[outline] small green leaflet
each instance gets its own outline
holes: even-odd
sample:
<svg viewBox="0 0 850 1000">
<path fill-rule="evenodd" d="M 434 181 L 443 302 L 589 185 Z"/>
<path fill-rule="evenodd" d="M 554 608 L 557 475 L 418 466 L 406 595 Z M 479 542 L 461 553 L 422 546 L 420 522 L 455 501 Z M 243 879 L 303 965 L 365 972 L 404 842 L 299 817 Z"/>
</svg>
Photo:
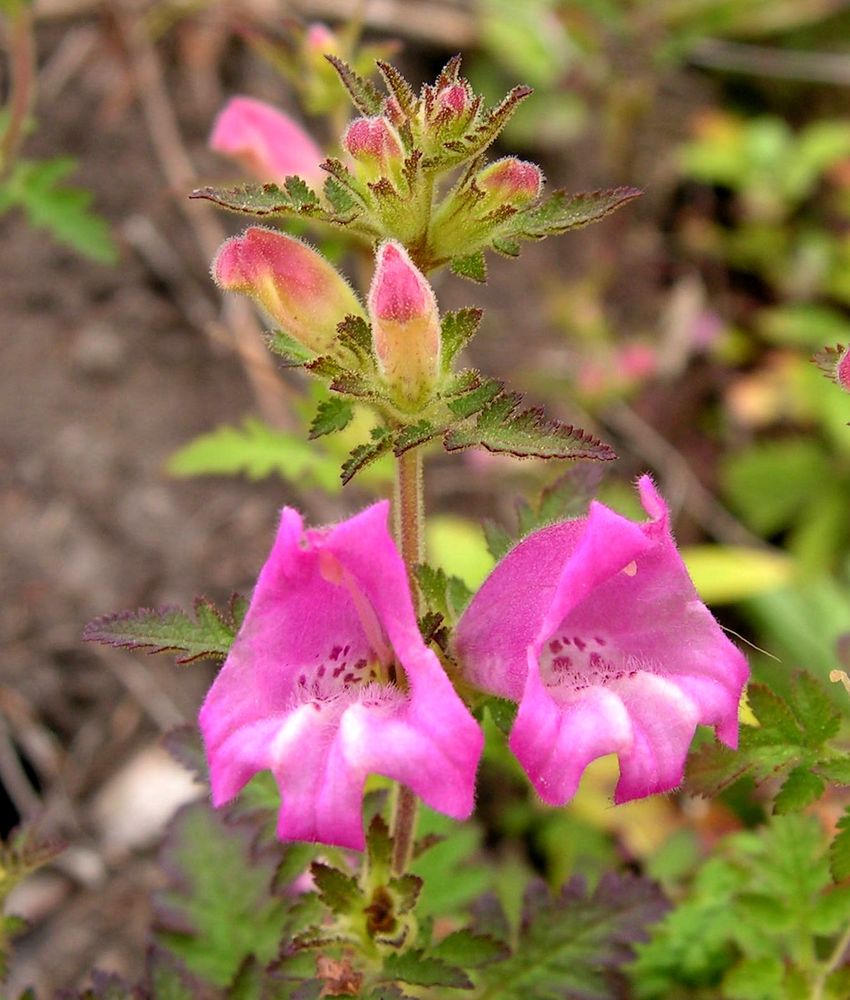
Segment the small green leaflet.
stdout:
<svg viewBox="0 0 850 1000">
<path fill-rule="evenodd" d="M 478 330 L 483 313 L 482 309 L 474 308 L 465 308 L 454 312 L 449 312 L 443 316 L 441 326 L 441 363 L 444 372 L 448 373 L 456 356 L 463 350 Z"/>
<path fill-rule="evenodd" d="M 423 986 L 437 986 L 464 989 L 469 989 L 474 985 L 463 970 L 438 958 L 427 955 L 418 950 L 410 950 L 402 953 L 392 953 L 385 959 L 382 972 L 388 979 L 401 981 L 408 984 Z"/>
<path fill-rule="evenodd" d="M 449 451 L 475 446 L 482 446 L 493 452 L 504 452 L 520 457 L 531 457 L 569 459 L 592 459 L 600 461 L 610 461 L 616 458 L 614 451 L 607 445 L 578 428 L 545 418 L 540 408 L 517 410 L 522 398 L 518 393 L 506 393 L 498 397 L 483 410 L 472 425 L 450 430 L 443 441 Z"/>
<path fill-rule="evenodd" d="M 342 430 L 353 420 L 354 412 L 352 405 L 345 400 L 337 397 L 333 397 L 319 403 L 316 413 L 310 425 L 308 437 L 312 439 L 338 431 Z"/>
<path fill-rule="evenodd" d="M 472 595 L 465 583 L 457 576 L 449 576 L 441 569 L 432 567 L 426 564 L 419 564 L 414 570 L 419 587 L 428 609 L 440 615 L 443 620 L 449 623 L 456 622 L 463 610 L 469 602 Z"/>
<path fill-rule="evenodd" d="M 31 225 L 48 229 L 57 240 L 84 255 L 101 263 L 114 264 L 118 258 L 118 252 L 105 220 L 91 210 L 92 194 L 86 190 L 59 184 L 65 177 L 76 170 L 77 162 L 69 157 L 42 161 L 21 160 L 17 162 L 10 177 L 0 187 L 0 213 L 16 206 L 24 210 Z"/>
<path fill-rule="evenodd" d="M 179 652 L 178 663 L 187 663 L 200 659 L 225 659 L 247 609 L 247 598 L 234 594 L 226 611 L 221 610 L 205 597 L 196 598 L 194 604 L 194 617 L 178 607 L 168 606 L 155 609 L 141 609 L 114 613 L 96 618 L 87 625 L 83 633 L 83 640 L 119 647 L 148 649 L 150 653 Z"/>
<path fill-rule="evenodd" d="M 298 367 L 306 365 L 315 360 L 316 355 L 294 338 L 282 330 L 274 330 L 269 333 L 266 338 L 269 349 L 280 357 L 284 359 L 284 364 L 288 367 Z"/>
<path fill-rule="evenodd" d="M 276 473 L 286 480 L 302 484 L 315 484 L 332 493 L 339 489 L 336 460 L 331 458 L 319 447 L 304 440 L 299 435 L 274 430 L 256 418 L 247 418 L 240 427 L 222 426 L 197 438 L 172 455 L 168 464 L 169 473 L 178 477 L 204 475 L 232 475 L 244 473 L 251 479 L 260 479 Z"/>
<path fill-rule="evenodd" d="M 760 725 L 741 727 L 739 749 L 734 751 L 718 743 L 707 744 L 696 751 L 688 762 L 685 786 L 689 794 L 715 795 L 742 777 L 749 776 L 758 783 L 774 776 L 784 775 L 785 780 L 774 802 L 774 812 L 783 813 L 800 810 L 821 796 L 825 787 L 825 779 L 840 784 L 850 784 L 850 757 L 844 752 L 825 745 L 839 732 L 841 717 L 820 684 L 809 673 L 799 672 L 794 675 L 789 700 L 784 700 L 765 685 L 754 683 L 748 687 L 749 704 Z"/>
<path fill-rule="evenodd" d="M 829 858 L 831 874 L 837 883 L 850 879 L 850 806 L 847 806 L 837 824 L 837 832 L 830 847 Z"/>
<path fill-rule="evenodd" d="M 370 441 L 357 446 L 351 453 L 343 465 L 341 475 L 342 483 L 346 484 L 361 470 L 392 449 L 394 440 L 393 434 L 385 428 L 381 427 L 372 428 Z"/>
<path fill-rule="evenodd" d="M 350 66 L 337 56 L 326 54 L 325 58 L 331 63 L 349 94 L 355 106 L 363 115 L 370 117 L 379 115 L 384 102 L 384 98 L 372 82 L 362 77 Z"/>
<path fill-rule="evenodd" d="M 457 257 L 452 260 L 450 265 L 452 272 L 459 276 L 478 283 L 486 283 L 487 277 L 487 266 L 483 251 L 479 251 L 466 257 Z"/>
<path fill-rule="evenodd" d="M 317 195 L 302 178 L 293 176 L 286 179 L 283 187 L 272 183 L 239 185 L 226 188 L 204 187 L 192 191 L 189 197 L 193 199 L 207 200 L 227 210 L 258 217 L 294 216 L 313 219 L 331 224 L 345 226 L 354 221 L 361 209 L 350 200 L 350 208 L 344 213 L 337 213 L 337 206 L 341 206 L 345 201 L 338 187 L 332 187 L 331 212 L 326 209 Z"/>
</svg>

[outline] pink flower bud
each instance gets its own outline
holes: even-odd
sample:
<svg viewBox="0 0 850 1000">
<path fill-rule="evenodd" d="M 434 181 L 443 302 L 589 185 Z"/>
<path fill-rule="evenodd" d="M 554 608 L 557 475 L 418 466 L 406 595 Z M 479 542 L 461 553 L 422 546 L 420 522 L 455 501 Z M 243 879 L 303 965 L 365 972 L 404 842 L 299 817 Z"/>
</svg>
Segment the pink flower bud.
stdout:
<svg viewBox="0 0 850 1000">
<path fill-rule="evenodd" d="M 313 22 L 308 27 L 305 36 L 305 45 L 308 50 L 319 55 L 336 53 L 339 48 L 339 42 L 335 33 L 326 25 L 320 22 Z"/>
<path fill-rule="evenodd" d="M 539 167 L 531 162 L 519 160 L 513 157 L 506 157 L 491 164 L 477 175 L 476 180 L 479 187 L 501 204 L 522 205 L 538 197 L 542 188 L 543 176 Z"/>
<path fill-rule="evenodd" d="M 370 180 L 378 176 L 391 176 L 400 165 L 405 154 L 399 136 L 386 117 L 360 117 L 351 122 L 346 131 L 342 141 L 345 148 L 353 158 L 366 167 L 370 174 Z"/>
<path fill-rule="evenodd" d="M 472 105 L 472 95 L 468 85 L 461 83 L 456 83 L 441 89 L 437 94 L 435 100 L 435 106 L 438 114 L 443 113 L 455 118 L 460 118 Z"/>
<path fill-rule="evenodd" d="M 379 249 L 368 302 L 375 354 L 381 375 L 394 392 L 399 402 L 405 406 L 415 406 L 425 399 L 435 384 L 439 373 L 441 342 L 441 329 L 436 299 L 429 283 L 412 262 L 404 248 L 396 242 L 387 241 Z"/>
<path fill-rule="evenodd" d="M 220 249 L 212 265 L 212 277 L 221 288 L 246 294 L 257 301 L 283 331 L 311 350 L 320 353 L 327 351 L 335 339 L 338 325 L 348 314 L 363 315 L 362 307 L 346 280 L 318 253 L 300 240 L 267 228 L 251 227 L 239 236 L 227 240 Z"/>
<path fill-rule="evenodd" d="M 841 356 L 836 366 L 835 372 L 835 376 L 838 383 L 844 390 L 850 391 L 850 347 Z"/>
<path fill-rule="evenodd" d="M 319 165 L 325 155 L 302 127 L 282 112 L 267 103 L 247 97 L 231 98 L 216 118 L 209 142 L 210 147 L 215 151 L 237 159 L 254 175 L 264 181 L 281 181 L 288 176 L 299 175 L 309 182 L 321 183 L 325 176 Z"/>
</svg>

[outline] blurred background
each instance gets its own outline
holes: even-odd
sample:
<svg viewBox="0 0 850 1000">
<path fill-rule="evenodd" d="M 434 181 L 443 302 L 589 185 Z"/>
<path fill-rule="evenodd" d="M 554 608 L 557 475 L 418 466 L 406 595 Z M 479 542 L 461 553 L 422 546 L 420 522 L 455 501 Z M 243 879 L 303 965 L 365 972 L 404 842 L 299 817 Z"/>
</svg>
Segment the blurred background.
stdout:
<svg viewBox="0 0 850 1000">
<path fill-rule="evenodd" d="M 329 151 L 346 113 L 342 92 L 306 46 L 304 26 L 319 21 L 344 34 L 353 20 L 362 32 L 363 57 L 390 53 L 414 85 L 427 81 L 459 50 L 471 82 L 493 103 L 520 81 L 535 88 L 496 148 L 540 162 L 550 186 L 576 191 L 635 184 L 645 195 L 599 225 L 526 248 L 519 262 L 491 259 L 486 287 L 441 274 L 434 281 L 442 310 L 478 304 L 487 311 L 469 361 L 613 444 L 621 458 L 600 480 L 582 466 L 564 483 L 562 469 L 480 455 L 432 453 L 427 481 L 431 557 L 475 587 L 493 563 L 478 522 L 488 518 L 491 546 L 545 496 L 569 494 L 575 512 L 592 491 L 625 513 L 638 515 L 630 482 L 651 470 L 675 511 L 677 536 L 702 595 L 726 626 L 765 651 L 750 650 L 756 673 L 781 691 L 792 668 L 803 665 L 822 679 L 850 665 L 850 401 L 808 361 L 815 349 L 850 341 L 850 2 L 837 0 L 260 0 L 39 0 L 31 7 L 7 6 L 2 83 L 8 124 L 23 90 L 30 110 L 0 177 L 0 387 L 0 510 L 3 656 L 0 666 L 0 822 L 4 835 L 23 820 L 69 845 L 63 856 L 16 889 L 13 905 L 32 925 L 18 943 L 9 986 L 34 983 L 42 995 L 83 982 L 91 965 L 132 973 L 140 967 L 153 890 L 163 881 L 154 854 L 163 825 L 179 804 L 204 792 L 161 746 L 160 735 L 193 718 L 214 669 L 81 644 L 81 628 L 93 616 L 122 608 L 190 603 L 201 592 L 220 602 L 252 585 L 283 503 L 295 504 L 320 524 L 388 492 L 390 469 L 378 465 L 343 492 L 337 487 L 341 446 L 304 444 L 305 419 L 316 394 L 263 352 L 260 321 L 246 304 L 224 304 L 207 273 L 214 250 L 246 221 L 186 197 L 194 187 L 245 180 L 239 168 L 206 148 L 211 123 L 228 96 L 246 94 L 285 108 Z M 722 832 L 753 821 L 758 805 L 668 798 L 610 809 L 614 768 L 600 762 L 571 810 L 543 810 L 494 744 L 482 773 L 480 837 L 487 852 L 523 856 L 556 885 L 577 868 L 591 872 L 617 858 L 659 872 L 704 849 Z M 349 269 L 343 246 L 312 230 L 307 235 Z"/>
</svg>

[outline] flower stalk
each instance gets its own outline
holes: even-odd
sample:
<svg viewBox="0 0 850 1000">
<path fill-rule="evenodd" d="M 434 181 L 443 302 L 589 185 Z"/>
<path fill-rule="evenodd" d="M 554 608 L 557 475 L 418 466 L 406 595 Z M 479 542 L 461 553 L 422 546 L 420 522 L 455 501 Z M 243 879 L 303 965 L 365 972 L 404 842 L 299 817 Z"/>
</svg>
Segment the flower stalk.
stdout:
<svg viewBox="0 0 850 1000">
<path fill-rule="evenodd" d="M 422 455 L 422 448 L 412 448 L 396 459 L 396 471 L 394 505 L 394 527 L 397 543 L 409 575 L 415 610 L 419 613 L 418 589 L 412 569 L 424 559 L 424 501 Z M 392 872 L 399 875 L 405 872 L 411 857 L 417 817 L 417 800 L 415 794 L 405 785 L 397 783 L 392 818 L 392 831 L 393 843 Z"/>
</svg>

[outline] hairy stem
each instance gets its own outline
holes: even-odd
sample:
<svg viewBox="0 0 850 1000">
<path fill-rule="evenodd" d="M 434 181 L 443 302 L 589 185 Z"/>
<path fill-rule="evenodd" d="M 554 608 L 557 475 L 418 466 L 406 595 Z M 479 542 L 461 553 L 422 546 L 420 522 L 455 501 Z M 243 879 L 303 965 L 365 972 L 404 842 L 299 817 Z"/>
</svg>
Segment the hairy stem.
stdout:
<svg viewBox="0 0 850 1000">
<path fill-rule="evenodd" d="M 417 588 L 413 575 L 413 567 L 422 561 L 424 550 L 424 515 L 422 462 L 421 449 L 415 448 L 406 452 L 397 459 L 394 505 L 394 525 L 396 538 L 410 577 L 411 591 L 417 604 Z M 411 855 L 416 823 L 417 798 L 406 786 L 397 785 L 392 819 L 393 849 L 392 867 L 395 874 L 401 874 L 406 870 Z"/>
<path fill-rule="evenodd" d="M 839 967 L 845 954 L 850 946 L 850 924 L 838 940 L 833 951 L 822 966 L 814 981 L 811 996 L 812 1000 L 821 1000 L 825 995 L 825 990 L 828 979 Z"/>
<path fill-rule="evenodd" d="M 23 136 L 27 117 L 34 98 L 36 75 L 36 61 L 32 14 L 24 4 L 12 10 L 7 28 L 10 69 L 10 94 L 7 106 L 8 120 L 0 142 L 0 181 L 5 180 L 10 174 L 14 166 Z"/>
</svg>

